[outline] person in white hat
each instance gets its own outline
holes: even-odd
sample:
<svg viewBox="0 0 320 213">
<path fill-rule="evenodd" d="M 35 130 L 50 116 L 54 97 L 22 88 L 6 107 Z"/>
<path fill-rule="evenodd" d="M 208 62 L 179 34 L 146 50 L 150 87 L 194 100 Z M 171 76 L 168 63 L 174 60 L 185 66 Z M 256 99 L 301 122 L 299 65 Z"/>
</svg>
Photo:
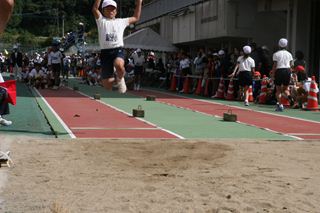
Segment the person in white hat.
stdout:
<svg viewBox="0 0 320 213">
<path fill-rule="evenodd" d="M 249 106 L 249 87 L 252 86 L 252 77 L 255 72 L 255 61 L 250 57 L 251 51 L 252 51 L 250 46 L 244 46 L 243 49 L 244 56 L 239 56 L 237 60 L 237 64 L 234 69 L 233 73 L 228 76 L 232 78 L 231 79 L 236 75 L 238 75 L 238 79 L 240 88 L 245 100 L 244 99 L 244 104 L 245 106 Z"/>
<path fill-rule="evenodd" d="M 1 0 L 0 3 L 0 34 L 4 31 L 7 24 L 11 16 L 13 10 L 14 4 L 14 0 Z"/>
<path fill-rule="evenodd" d="M 139 21 L 141 13 L 141 8 L 143 0 L 136 0 L 136 5 L 133 17 L 125 18 L 116 18 L 117 12 L 117 3 L 112 0 L 104 0 L 102 3 L 102 11 L 99 10 L 101 0 L 96 0 L 93 6 L 92 11 L 97 23 L 101 53 L 100 57 L 101 61 L 102 71 L 101 75 L 102 81 L 103 86 L 108 90 L 112 90 L 113 83 L 115 82 L 114 73 L 114 67 L 116 71 L 118 91 L 121 93 L 125 93 L 127 89 L 124 78 L 125 72 L 125 59 L 123 47 L 124 46 L 123 37 L 124 31 L 126 27 Z"/>
<path fill-rule="evenodd" d="M 288 44 L 288 40 L 284 38 L 281 38 L 278 43 L 279 49 L 280 50 L 273 54 L 273 66 L 274 80 L 276 87 L 276 94 L 277 102 L 276 111 L 283 111 L 284 107 L 281 103 L 281 99 L 283 95 L 286 98 L 291 102 L 293 102 L 292 98 L 290 95 L 289 86 L 291 75 L 291 69 L 293 66 L 293 58 L 291 53 L 286 50 Z"/>
<path fill-rule="evenodd" d="M 134 90 L 139 91 L 141 87 L 141 82 L 142 76 L 144 69 L 143 64 L 144 66 L 145 60 L 145 58 L 140 48 L 135 51 L 136 53 L 137 54 L 133 54 L 132 57 L 134 65 Z"/>
</svg>

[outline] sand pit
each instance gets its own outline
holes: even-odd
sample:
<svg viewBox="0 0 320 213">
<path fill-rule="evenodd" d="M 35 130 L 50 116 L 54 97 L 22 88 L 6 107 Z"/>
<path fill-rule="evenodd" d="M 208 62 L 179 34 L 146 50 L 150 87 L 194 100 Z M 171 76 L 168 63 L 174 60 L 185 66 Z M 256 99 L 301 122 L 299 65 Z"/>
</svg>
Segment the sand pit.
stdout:
<svg viewBox="0 0 320 213">
<path fill-rule="evenodd" d="M 318 212 L 320 200 L 320 171 L 319 167 L 320 157 L 320 143 L 315 141 L 311 142 L 255 141 L 197 141 L 111 140 L 42 140 L 19 138 L 1 138 L 1 146 L 10 149 L 15 165 L 12 169 L 4 167 L 0 169 L 0 212 L 26 213 L 31 212 L 70 212 L 74 213 L 85 212 L 162 212 L 208 212 L 217 213 L 240 212 Z"/>
</svg>

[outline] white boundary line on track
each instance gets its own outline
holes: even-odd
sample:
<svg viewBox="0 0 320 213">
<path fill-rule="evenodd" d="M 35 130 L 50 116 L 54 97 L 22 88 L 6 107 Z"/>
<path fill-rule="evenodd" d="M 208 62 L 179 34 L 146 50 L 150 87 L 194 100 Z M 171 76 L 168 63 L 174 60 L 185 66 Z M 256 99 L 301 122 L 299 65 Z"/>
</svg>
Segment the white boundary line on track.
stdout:
<svg viewBox="0 0 320 213">
<path fill-rule="evenodd" d="M 205 100 L 192 98 L 164 92 L 160 91 L 147 89 L 142 89 L 148 91 L 162 93 L 160 94 L 172 95 L 172 96 L 181 98 L 182 97 L 188 99 L 195 100 L 207 103 L 215 104 L 223 106 L 232 107 L 249 111 L 253 111 L 281 117 L 285 117 L 295 119 L 297 118 L 286 116 L 273 114 L 271 113 L 260 111 L 251 109 L 247 109 L 247 108 L 223 104 Z M 278 134 L 289 137 L 299 140 L 304 140 L 303 138 L 297 137 L 288 133 L 284 133 L 272 130 L 268 128 L 265 128 L 250 124 L 238 121 L 236 122 L 242 124 L 249 126 L 255 127 L 256 128 L 261 129 Z M 193 111 L 199 113 L 206 115 L 213 116 L 217 118 L 223 118 L 220 116 L 214 115 L 202 112 L 188 108 L 184 107 L 182 107 L 172 104 L 159 101 L 157 102 L 162 103 L 172 106 L 176 106 L 175 107 Z M 296 120 L 309 121 L 315 123 L 320 123 L 320 122 L 313 121 L 302 119 L 298 119 Z"/>
<path fill-rule="evenodd" d="M 71 138 L 75 139 L 76 137 L 65 123 L 61 118 L 50 105 L 40 93 L 36 88 L 33 88 L 34 90 L 41 99 L 47 106 L 51 111 L 60 123 L 69 135 Z"/>
<path fill-rule="evenodd" d="M 159 128 L 113 128 L 97 127 L 72 127 L 69 129 L 76 130 L 159 130 Z"/>
<path fill-rule="evenodd" d="M 318 133 L 286 133 L 291 135 L 295 135 L 300 136 L 298 135 L 305 136 L 320 136 L 320 134 Z"/>
<path fill-rule="evenodd" d="M 180 139 L 185 139 L 185 138 L 173 132 L 158 126 L 152 123 L 141 118 L 135 117 L 135 118 L 152 126 L 153 126 L 158 129 L 166 132 L 170 134 L 175 136 Z M 132 115 L 120 109 L 106 103 L 100 100 L 94 100 L 113 109 L 124 114 L 129 115 L 127 116 L 132 116 Z M 77 92 L 82 95 L 91 99 L 93 98 L 89 96 L 88 95 L 83 93 L 84 92 L 76 91 Z M 71 90 L 73 90 L 69 87 L 65 87 L 67 88 Z"/>
</svg>

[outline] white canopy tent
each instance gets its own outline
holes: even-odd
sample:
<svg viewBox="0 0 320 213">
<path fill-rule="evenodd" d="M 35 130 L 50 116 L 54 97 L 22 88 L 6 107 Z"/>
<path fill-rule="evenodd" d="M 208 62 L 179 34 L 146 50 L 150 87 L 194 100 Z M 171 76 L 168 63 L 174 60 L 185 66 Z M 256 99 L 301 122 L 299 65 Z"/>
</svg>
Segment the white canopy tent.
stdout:
<svg viewBox="0 0 320 213">
<path fill-rule="evenodd" d="M 144 28 L 142 29 L 137 31 L 129 35 L 124 38 L 124 47 L 127 48 L 132 49 L 136 49 L 140 48 L 140 49 L 156 51 L 163 52 L 176 52 L 178 49 L 168 41 L 157 33 L 152 30 L 152 29 L 148 28 Z"/>
</svg>

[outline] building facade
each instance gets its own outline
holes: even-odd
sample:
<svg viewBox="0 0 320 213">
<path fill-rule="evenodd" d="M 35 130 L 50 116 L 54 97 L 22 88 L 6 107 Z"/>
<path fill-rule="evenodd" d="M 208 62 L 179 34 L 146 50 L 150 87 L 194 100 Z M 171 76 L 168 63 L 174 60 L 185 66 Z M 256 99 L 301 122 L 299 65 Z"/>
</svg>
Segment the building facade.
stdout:
<svg viewBox="0 0 320 213">
<path fill-rule="evenodd" d="M 289 42 L 289 50 L 293 53 L 299 49 L 304 53 L 308 66 L 309 75 L 315 75 L 319 78 L 320 50 L 320 16 L 318 12 L 320 8 L 320 0 L 242 0 L 154 0 L 144 6 L 141 19 L 136 28 L 150 27 L 178 47 L 194 53 L 200 47 L 204 47 L 210 49 L 216 49 L 225 48 L 230 50 L 234 47 L 240 47 L 250 42 L 256 42 L 259 46 L 266 45 L 271 51 L 276 50 L 278 40 L 283 37 L 288 38 Z"/>
</svg>

